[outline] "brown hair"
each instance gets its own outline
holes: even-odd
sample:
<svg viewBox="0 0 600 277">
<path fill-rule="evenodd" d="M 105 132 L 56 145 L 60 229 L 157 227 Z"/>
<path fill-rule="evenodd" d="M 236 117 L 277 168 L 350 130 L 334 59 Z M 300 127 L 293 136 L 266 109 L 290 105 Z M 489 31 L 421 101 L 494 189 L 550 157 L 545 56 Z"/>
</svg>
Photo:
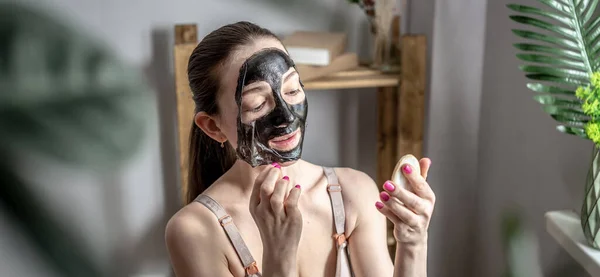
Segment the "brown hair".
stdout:
<svg viewBox="0 0 600 277">
<path fill-rule="evenodd" d="M 217 97 L 220 87 L 220 65 L 227 61 L 232 53 L 240 47 L 249 44 L 254 40 L 261 37 L 278 38 L 270 31 L 247 21 L 243 21 L 223 26 L 204 37 L 191 54 L 188 65 L 188 77 L 195 104 L 195 113 L 203 111 L 210 115 L 215 115 L 219 113 L 219 108 L 217 104 Z M 194 199 L 232 167 L 236 159 L 235 151 L 229 143 L 225 143 L 223 149 L 219 142 L 215 141 L 202 131 L 196 124 L 192 123 L 190 135 L 188 185 L 186 198 L 188 203 L 192 202 Z"/>
</svg>

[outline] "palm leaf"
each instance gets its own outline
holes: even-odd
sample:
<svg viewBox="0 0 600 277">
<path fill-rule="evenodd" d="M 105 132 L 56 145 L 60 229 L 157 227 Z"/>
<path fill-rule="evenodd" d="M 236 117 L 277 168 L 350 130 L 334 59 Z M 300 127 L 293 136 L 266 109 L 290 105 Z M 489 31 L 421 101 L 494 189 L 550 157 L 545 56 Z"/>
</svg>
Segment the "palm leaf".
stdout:
<svg viewBox="0 0 600 277">
<path fill-rule="evenodd" d="M 60 23 L 57 19 L 18 4 L 0 2 L 0 184 L 0 207 L 6 211 L 14 223 L 58 275 L 72 277 L 88 276 L 92 277 L 115 276 L 106 269 L 101 269 L 81 246 L 77 238 L 51 214 L 31 191 L 31 187 L 17 172 L 12 161 L 24 152 L 36 156 L 44 156 L 54 161 L 71 163 L 84 169 L 112 169 L 136 151 L 145 129 L 144 113 L 149 89 L 137 71 L 127 67 L 99 42 Z"/>
<path fill-rule="evenodd" d="M 525 77 L 536 82 L 526 84 L 528 88 L 536 93 L 534 100 L 543 105 L 543 110 L 560 124 L 557 128 L 561 132 L 586 138 L 584 127 L 590 118 L 581 112 L 581 101 L 575 98 L 575 89 L 579 86 L 587 86 L 592 73 L 599 70 L 600 38 L 600 19 L 592 17 L 598 6 L 599 0 L 537 0 L 544 6 L 536 7 L 509 3 L 508 8 L 517 13 L 509 16 L 510 19 L 526 27 L 512 30 L 515 35 L 526 40 L 512 45 L 521 52 L 516 55 L 518 59 L 525 63 L 518 68 L 525 73 Z"/>
<path fill-rule="evenodd" d="M 537 83 L 528 83 L 527 86 L 530 90 L 541 93 L 560 94 L 565 95 L 569 95 L 574 97 L 576 91 L 554 86 Z"/>
<path fill-rule="evenodd" d="M 567 59 L 577 60 L 579 57 L 579 53 L 574 51 L 544 45 L 524 43 L 517 43 L 513 46 L 520 50 L 527 52 L 535 52 L 554 55 L 555 56 L 563 57 Z M 520 55 L 526 55 L 524 54 L 517 54 Z"/>
<path fill-rule="evenodd" d="M 561 132 L 564 133 L 574 135 L 587 139 L 587 136 L 584 129 L 581 127 L 577 127 L 561 125 L 558 125 L 556 129 Z"/>
<path fill-rule="evenodd" d="M 585 66 L 582 62 L 576 61 L 572 61 L 568 59 L 562 59 L 550 56 L 537 54 L 525 54 L 521 53 L 516 56 L 522 60 L 528 62 L 545 64 L 549 65 L 558 66 L 568 67 L 576 70 L 580 72 L 585 72 Z"/>
</svg>

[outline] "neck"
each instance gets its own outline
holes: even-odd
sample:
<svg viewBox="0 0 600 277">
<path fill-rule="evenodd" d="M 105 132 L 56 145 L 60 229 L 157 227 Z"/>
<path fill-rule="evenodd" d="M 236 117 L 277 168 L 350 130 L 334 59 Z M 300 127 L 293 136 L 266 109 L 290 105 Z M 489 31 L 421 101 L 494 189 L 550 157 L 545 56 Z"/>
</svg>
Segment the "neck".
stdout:
<svg viewBox="0 0 600 277">
<path fill-rule="evenodd" d="M 253 188 L 255 180 L 261 172 L 267 168 L 273 165 L 268 165 L 258 166 L 254 168 L 244 161 L 239 159 L 238 158 L 230 171 L 231 172 L 230 176 L 231 176 L 233 182 L 242 186 L 242 190 L 246 193 L 250 194 Z M 282 176 L 288 176 L 292 181 L 297 180 L 300 175 L 302 164 L 304 163 L 301 159 L 289 165 L 282 165 L 281 168 L 282 172 Z"/>
</svg>

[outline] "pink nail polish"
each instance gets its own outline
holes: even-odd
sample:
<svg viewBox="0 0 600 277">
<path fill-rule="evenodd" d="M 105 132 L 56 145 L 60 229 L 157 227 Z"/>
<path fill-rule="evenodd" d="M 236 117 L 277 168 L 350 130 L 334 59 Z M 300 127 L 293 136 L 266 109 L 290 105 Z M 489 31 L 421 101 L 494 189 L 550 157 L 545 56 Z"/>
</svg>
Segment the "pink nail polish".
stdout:
<svg viewBox="0 0 600 277">
<path fill-rule="evenodd" d="M 385 192 L 381 192 L 380 195 L 381 200 L 384 200 L 382 201 L 387 202 L 390 198 L 390 196 Z"/>
<path fill-rule="evenodd" d="M 284 176 L 283 179 L 289 181 L 289 177 L 288 176 Z"/>
<path fill-rule="evenodd" d="M 384 204 L 380 202 L 376 202 L 375 205 L 377 209 L 382 209 L 384 206 Z"/>
<path fill-rule="evenodd" d="M 281 168 L 279 164 L 275 162 L 271 164 L 273 165 L 271 166 L 274 166 L 276 168 Z"/>
<path fill-rule="evenodd" d="M 408 165 L 404 165 L 403 167 L 403 171 L 407 174 L 411 174 L 412 172 L 412 167 L 411 169 L 410 165 L 406 164 Z"/>
<path fill-rule="evenodd" d="M 383 188 L 389 191 L 392 192 L 395 190 L 395 186 L 391 183 L 388 181 L 387 180 L 384 184 Z"/>
<path fill-rule="evenodd" d="M 294 186 L 296 187 L 295 188 L 299 189 L 302 187 L 298 184 Z"/>
</svg>

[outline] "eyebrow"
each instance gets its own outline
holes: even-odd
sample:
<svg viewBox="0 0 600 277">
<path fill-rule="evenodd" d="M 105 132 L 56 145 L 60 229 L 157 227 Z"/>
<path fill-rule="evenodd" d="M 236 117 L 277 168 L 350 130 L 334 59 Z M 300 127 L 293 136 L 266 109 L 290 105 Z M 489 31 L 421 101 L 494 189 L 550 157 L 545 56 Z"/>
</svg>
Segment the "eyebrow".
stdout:
<svg viewBox="0 0 600 277">
<path fill-rule="evenodd" d="M 264 84 L 260 84 L 255 86 L 254 87 L 249 89 L 245 89 L 242 91 L 242 95 L 244 95 L 244 94 L 258 90 L 264 89 L 266 85 Z M 252 83 L 247 86 L 249 86 L 255 83 Z"/>
<path fill-rule="evenodd" d="M 242 91 L 242 95 L 257 90 L 263 89 L 265 86 L 264 84 L 260 84 L 250 89 L 246 89 Z M 284 83 L 286 82 L 293 77 L 299 75 L 297 71 L 292 71 L 285 77 L 282 83 Z M 252 83 L 250 84 L 248 84 L 248 86 L 254 84 Z"/>
<path fill-rule="evenodd" d="M 287 82 L 291 77 L 299 75 L 298 74 L 298 72 L 294 70 L 294 71 L 291 72 L 284 78 L 283 83 Z"/>
</svg>

